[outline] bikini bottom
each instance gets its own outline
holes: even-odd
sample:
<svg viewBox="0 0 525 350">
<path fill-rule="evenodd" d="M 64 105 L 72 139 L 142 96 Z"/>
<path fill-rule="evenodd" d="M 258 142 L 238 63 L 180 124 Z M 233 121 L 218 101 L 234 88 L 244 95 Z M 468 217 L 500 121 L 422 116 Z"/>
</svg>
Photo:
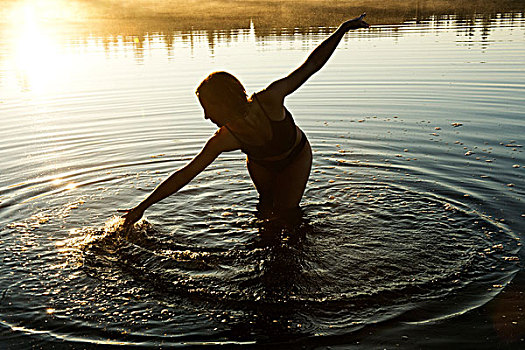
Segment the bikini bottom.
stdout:
<svg viewBox="0 0 525 350">
<path fill-rule="evenodd" d="M 248 156 L 248 160 L 265 168 L 273 172 L 280 172 L 293 162 L 298 156 L 306 145 L 307 140 L 306 136 L 301 129 L 301 139 L 300 141 L 285 158 L 277 160 L 272 160 L 258 159 Z"/>
</svg>

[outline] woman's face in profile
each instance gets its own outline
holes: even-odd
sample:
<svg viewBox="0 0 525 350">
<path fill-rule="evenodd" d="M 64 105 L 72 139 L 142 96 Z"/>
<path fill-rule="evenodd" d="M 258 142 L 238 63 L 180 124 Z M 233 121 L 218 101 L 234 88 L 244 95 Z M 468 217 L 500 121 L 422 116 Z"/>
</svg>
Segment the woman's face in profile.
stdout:
<svg viewBox="0 0 525 350">
<path fill-rule="evenodd" d="M 224 111 L 221 105 L 212 101 L 208 98 L 206 98 L 200 94 L 198 94 L 199 100 L 204 112 L 204 119 L 208 119 L 219 127 L 223 127 L 222 126 L 228 123 L 227 119 L 223 117 Z"/>
</svg>

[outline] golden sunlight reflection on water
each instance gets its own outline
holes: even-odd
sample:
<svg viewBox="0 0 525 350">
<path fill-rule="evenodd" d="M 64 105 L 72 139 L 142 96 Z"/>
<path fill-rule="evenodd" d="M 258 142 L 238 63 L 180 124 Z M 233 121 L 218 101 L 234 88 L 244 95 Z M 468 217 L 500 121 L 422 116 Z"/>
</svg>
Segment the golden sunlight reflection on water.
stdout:
<svg viewBox="0 0 525 350">
<path fill-rule="evenodd" d="M 54 341 L 68 341 L 67 345 L 124 343 L 154 347 L 183 342 L 257 341 L 263 344 L 277 337 L 291 344 L 298 339 L 348 343 L 358 328 L 377 329 L 380 323 L 398 342 L 397 315 L 403 314 L 403 321 L 425 322 L 463 313 L 493 297 L 509 284 L 518 262 L 521 209 L 523 152 L 504 145 L 523 144 L 520 121 L 523 102 L 523 13 L 464 17 L 457 14 L 388 26 L 375 25 L 371 30 L 349 34 L 325 69 L 289 101 L 290 109 L 314 145 L 315 160 L 303 207 L 307 221 L 299 243 L 284 237 L 276 242 L 254 216 L 256 197 L 241 154 L 225 155 L 178 195 L 156 205 L 133 230 L 125 231 L 116 210 L 138 202 L 165 177 L 197 153 L 214 128 L 206 123 L 194 94 L 195 84 L 212 69 L 233 70 L 253 92 L 296 65 L 326 36 L 331 25 L 266 29 L 261 21 L 226 29 L 160 27 L 153 16 L 148 24 L 112 11 L 128 21 L 130 27 L 102 30 L 90 21 L 78 26 L 59 18 L 80 1 L 90 6 L 148 0 L 76 0 L 12 1 L 9 23 L 0 22 L 5 41 L 0 43 L 0 106 L 2 119 L 0 190 L 0 238 L 3 250 L 0 267 L 1 322 L 14 332 L 13 341 L 28 345 L 31 332 L 43 332 L 36 341 L 44 348 Z M 455 325 L 438 321 L 452 332 Z"/>
<path fill-rule="evenodd" d="M 75 63 L 65 52 L 51 28 L 56 27 L 56 23 L 46 24 L 55 17 L 63 18 L 69 15 L 64 1 L 53 0 L 39 1 L 34 0 L 15 3 L 10 14 L 10 26 L 12 35 L 10 39 L 12 56 L 11 54 L 12 65 L 16 72 L 17 79 L 25 91 L 31 91 L 37 94 L 64 83 L 69 71 L 74 67 Z"/>
<path fill-rule="evenodd" d="M 79 20 L 82 16 L 80 7 L 78 1 L 58 0 L 25 0 L 23 1 L 14 1 L 10 10 L 9 9 L 10 15 L 13 21 L 19 21 L 27 18 L 28 15 L 33 16 L 41 21 L 46 20 L 55 20 L 60 19 Z"/>
</svg>

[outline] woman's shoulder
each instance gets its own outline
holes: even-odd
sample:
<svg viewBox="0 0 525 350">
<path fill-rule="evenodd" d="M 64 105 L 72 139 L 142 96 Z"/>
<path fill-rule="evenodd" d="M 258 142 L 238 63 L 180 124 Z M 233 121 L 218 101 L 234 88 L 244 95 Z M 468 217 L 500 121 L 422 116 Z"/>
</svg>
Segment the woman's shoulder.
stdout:
<svg viewBox="0 0 525 350">
<path fill-rule="evenodd" d="M 279 98 L 277 94 L 272 93 L 272 90 L 267 88 L 253 94 L 250 99 L 252 103 L 254 102 L 258 103 L 261 108 L 268 118 L 274 121 L 279 121 L 285 119 L 285 110 L 283 100 Z"/>
<path fill-rule="evenodd" d="M 220 152 L 224 152 L 236 150 L 242 148 L 242 145 L 236 137 L 230 131 L 228 127 L 222 126 L 215 133 L 208 141 L 209 146 L 216 149 Z"/>
</svg>

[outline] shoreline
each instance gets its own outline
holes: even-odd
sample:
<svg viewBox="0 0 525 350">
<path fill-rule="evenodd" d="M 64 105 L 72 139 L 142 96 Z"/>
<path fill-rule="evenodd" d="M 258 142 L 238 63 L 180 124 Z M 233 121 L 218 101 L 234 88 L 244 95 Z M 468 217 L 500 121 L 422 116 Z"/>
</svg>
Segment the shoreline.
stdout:
<svg viewBox="0 0 525 350">
<path fill-rule="evenodd" d="M 213 1 L 203 4 L 193 0 L 167 0 L 160 4 L 151 0 L 112 0 L 93 3 L 86 0 L 73 0 L 66 6 L 44 7 L 45 2 L 33 6 L 32 11 L 38 13 L 37 18 L 43 25 L 51 27 L 77 27 L 81 31 L 99 35 L 115 34 L 134 35 L 146 32 L 158 32 L 210 30 L 225 30 L 250 28 L 251 23 L 260 30 L 288 28 L 336 27 L 345 20 L 366 12 L 368 22 L 373 26 L 402 24 L 408 21 L 424 21 L 436 16 L 455 16 L 460 20 L 472 21 L 480 17 L 490 19 L 498 13 L 525 13 L 525 2 L 517 0 L 473 0 L 468 2 L 453 0 L 416 0 L 404 1 L 388 0 L 379 4 L 375 1 L 368 0 L 348 1 L 336 1 L 329 4 L 320 0 L 305 0 L 297 1 L 277 0 L 263 1 L 255 0 Z M 11 0 L 5 2 L 4 7 L 0 12 L 0 30 L 10 26 L 17 17 L 23 17 L 28 8 L 19 1 Z"/>
</svg>

